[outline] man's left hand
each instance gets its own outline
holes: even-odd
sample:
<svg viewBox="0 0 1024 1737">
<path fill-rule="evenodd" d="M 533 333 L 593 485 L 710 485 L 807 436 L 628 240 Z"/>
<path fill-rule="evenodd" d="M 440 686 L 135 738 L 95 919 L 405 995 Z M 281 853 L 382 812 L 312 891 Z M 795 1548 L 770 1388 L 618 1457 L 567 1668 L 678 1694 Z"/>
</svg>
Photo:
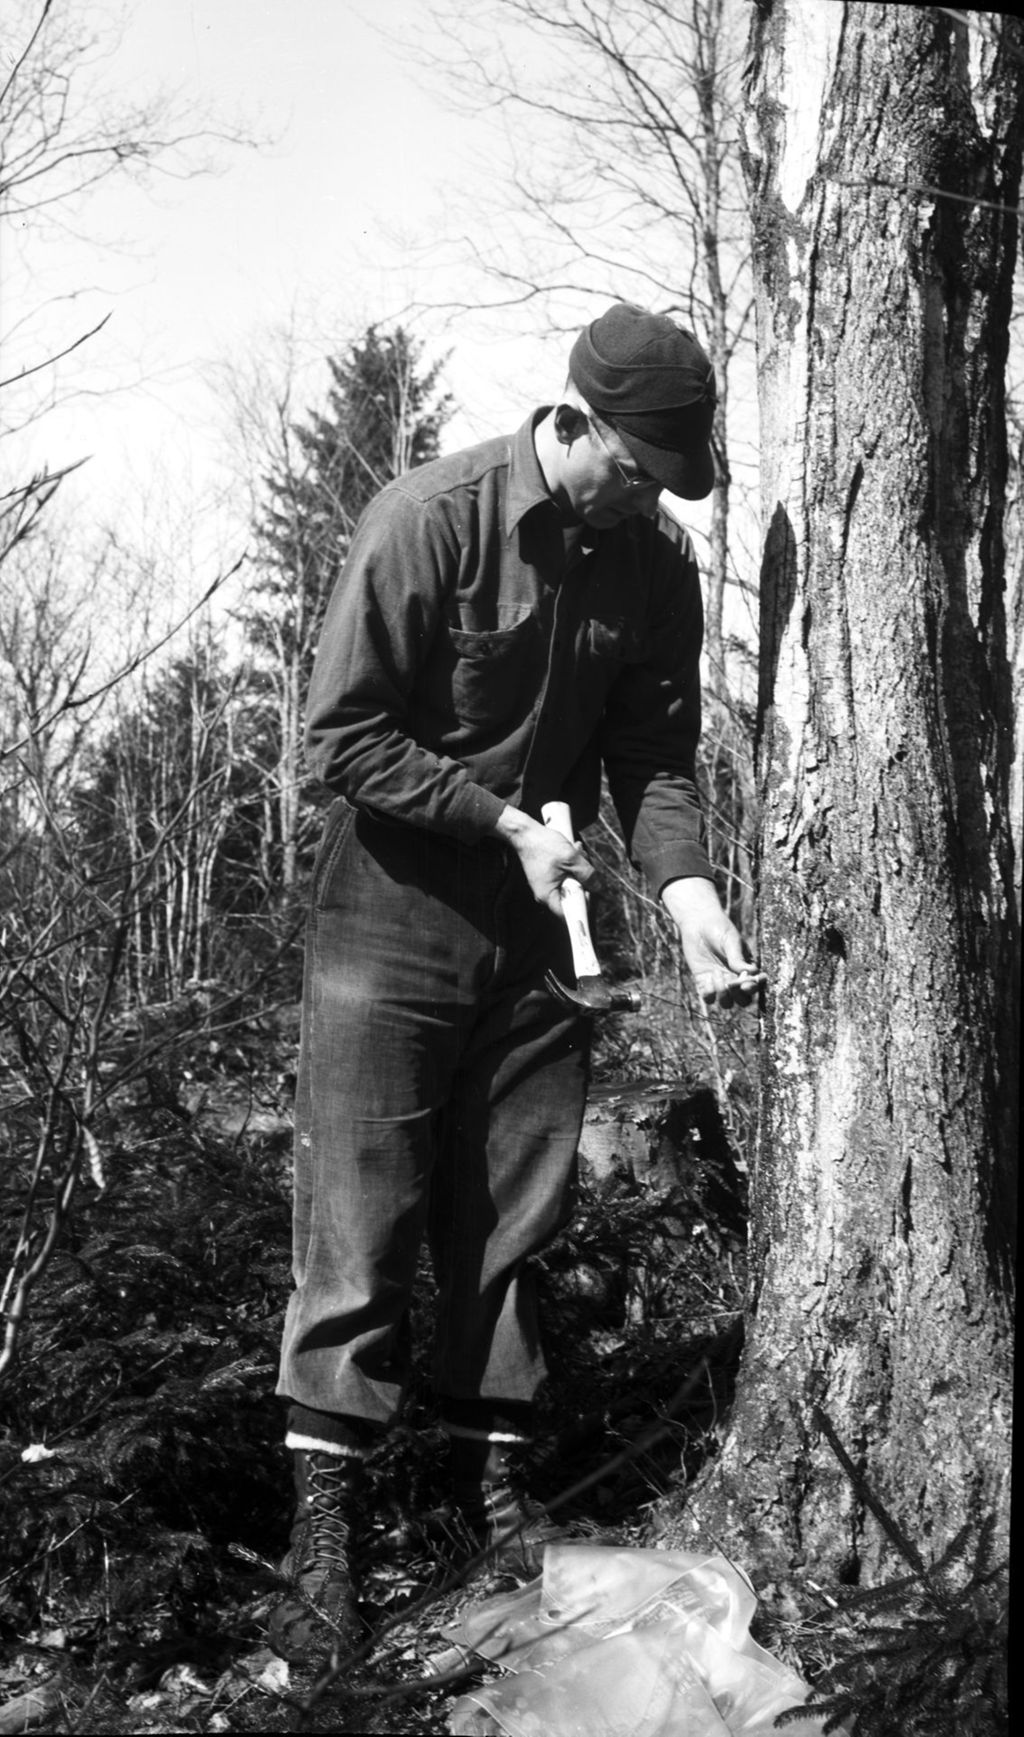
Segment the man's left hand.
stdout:
<svg viewBox="0 0 1024 1737">
<path fill-rule="evenodd" d="M 703 877 L 685 877 L 668 882 L 661 891 L 661 899 L 678 929 L 685 959 L 706 1007 L 747 1006 L 767 979 L 753 962 L 742 936 L 723 910 L 713 883 Z"/>
</svg>

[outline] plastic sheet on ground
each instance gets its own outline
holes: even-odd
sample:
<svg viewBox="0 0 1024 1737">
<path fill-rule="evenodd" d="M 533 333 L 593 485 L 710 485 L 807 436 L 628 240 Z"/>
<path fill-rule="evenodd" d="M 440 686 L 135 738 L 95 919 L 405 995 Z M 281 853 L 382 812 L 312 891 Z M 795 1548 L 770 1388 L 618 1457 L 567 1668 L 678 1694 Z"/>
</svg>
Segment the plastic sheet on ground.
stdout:
<svg viewBox="0 0 1024 1737">
<path fill-rule="evenodd" d="M 773 1721 L 780 1712 L 803 1703 L 809 1692 L 801 1677 L 751 1639 L 749 1631 L 757 1600 L 743 1576 L 721 1555 L 563 1543 L 546 1548 L 543 1576 L 526 1586 L 467 1608 L 446 1633 L 461 1649 L 500 1663 L 505 1675 L 458 1698 L 448 1720 L 453 1737 L 743 1737 L 779 1737 Z M 807 1717 L 782 1728 L 782 1737 L 821 1737 L 821 1721 Z"/>
</svg>

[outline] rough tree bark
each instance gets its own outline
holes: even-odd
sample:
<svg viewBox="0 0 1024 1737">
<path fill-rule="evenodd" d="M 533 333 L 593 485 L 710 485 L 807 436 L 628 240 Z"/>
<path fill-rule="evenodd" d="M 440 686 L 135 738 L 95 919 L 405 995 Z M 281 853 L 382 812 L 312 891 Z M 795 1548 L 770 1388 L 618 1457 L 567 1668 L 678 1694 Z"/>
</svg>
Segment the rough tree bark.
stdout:
<svg viewBox="0 0 1024 1737">
<path fill-rule="evenodd" d="M 770 978 L 763 1023 L 764 1071 L 758 1158 L 752 1182 L 752 1278 L 747 1339 L 729 1431 L 717 1463 L 675 1527 L 687 1537 L 695 1520 L 733 1542 L 759 1574 L 874 1581 L 894 1568 L 890 1545 L 841 1471 L 814 1418 L 821 1407 L 873 1489 L 925 1556 L 937 1554 L 962 1522 L 990 1511 L 1007 1525 L 1011 1362 L 1010 1175 L 1014 1166 L 1019 969 L 1007 798 L 1012 709 L 1002 601 L 1006 448 L 1003 387 L 1021 169 L 1024 37 L 1017 19 L 936 8 L 759 0 L 753 25 L 747 140 L 758 306 L 764 544 L 758 751 L 762 956 Z"/>
</svg>

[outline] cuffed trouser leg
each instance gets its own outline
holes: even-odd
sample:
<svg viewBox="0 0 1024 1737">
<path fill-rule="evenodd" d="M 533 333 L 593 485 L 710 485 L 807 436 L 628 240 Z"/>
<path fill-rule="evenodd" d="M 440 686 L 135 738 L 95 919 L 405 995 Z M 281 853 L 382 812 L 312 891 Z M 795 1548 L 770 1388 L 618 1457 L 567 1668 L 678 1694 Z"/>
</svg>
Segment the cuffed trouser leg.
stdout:
<svg viewBox="0 0 1024 1737">
<path fill-rule="evenodd" d="M 587 1075 L 587 1028 L 538 988 L 548 966 L 567 971 L 565 927 L 534 903 L 515 859 L 497 842 L 467 848 L 430 834 L 369 820 L 339 805 L 329 822 L 318 860 L 308 941 L 296 1126 L 294 1261 L 296 1285 L 287 1314 L 279 1391 L 304 1409 L 387 1423 L 398 1407 L 409 1370 L 408 1310 L 421 1242 L 429 1226 L 440 1290 L 437 1376 L 444 1393 L 531 1400 L 544 1373 L 531 1285 L 523 1262 L 554 1234 L 568 1209 Z"/>
<path fill-rule="evenodd" d="M 288 1404 L 285 1445 L 288 1449 L 306 1452 L 314 1451 L 325 1452 L 340 1457 L 367 1459 L 381 1438 L 383 1427 L 357 1416 L 313 1409 L 293 1402 Z"/>
</svg>

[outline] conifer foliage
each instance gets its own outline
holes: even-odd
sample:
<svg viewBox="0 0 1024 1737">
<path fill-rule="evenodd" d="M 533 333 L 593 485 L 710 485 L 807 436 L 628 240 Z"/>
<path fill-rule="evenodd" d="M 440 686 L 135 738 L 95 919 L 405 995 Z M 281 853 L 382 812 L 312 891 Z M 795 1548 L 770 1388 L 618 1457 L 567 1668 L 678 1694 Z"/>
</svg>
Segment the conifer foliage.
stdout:
<svg viewBox="0 0 1024 1737">
<path fill-rule="evenodd" d="M 816 1680 L 810 1701 L 779 1716 L 780 1728 L 814 1713 L 823 1719 L 823 1733 L 841 1730 L 853 1737 L 887 1737 L 896 1730 L 904 1737 L 944 1737 L 953 1732 L 980 1737 L 997 1737 L 1007 1729 L 1009 1562 L 997 1557 L 995 1516 L 963 1525 L 935 1562 L 928 1564 L 855 1466 L 826 1414 L 818 1407 L 814 1420 L 839 1460 L 860 1501 L 873 1515 L 912 1572 L 881 1584 L 850 1593 L 825 1616 L 833 1657 Z"/>
<path fill-rule="evenodd" d="M 328 359 L 330 384 L 323 410 L 311 412 L 306 422 L 294 425 L 295 453 L 283 453 L 265 479 L 265 505 L 256 525 L 260 570 L 256 589 L 261 596 L 293 599 L 297 590 L 308 605 L 324 599 L 345 558 L 352 531 L 363 510 L 384 485 L 398 475 L 437 456 L 441 431 L 450 412 L 450 398 L 438 392 L 441 363 L 423 370 L 422 347 L 399 326 L 387 334 L 372 326 L 343 353 Z M 247 618 L 255 642 L 260 643 L 260 612 Z"/>
<path fill-rule="evenodd" d="M 273 713 L 278 752 L 270 774 L 275 832 L 273 855 L 282 886 L 295 887 L 302 859 L 316 834 L 315 813 L 303 799 L 302 716 L 306 688 L 326 603 L 344 563 L 357 521 L 372 498 L 390 479 L 438 455 L 440 433 L 451 411 L 451 399 L 438 387 L 442 361 L 425 368 L 422 346 L 399 327 L 385 333 L 372 326 L 342 354 L 328 358 L 330 382 L 323 408 L 283 429 L 276 458 L 264 478 L 262 503 L 255 522 L 256 568 L 248 605 L 240 614 L 256 670 Z"/>
</svg>

